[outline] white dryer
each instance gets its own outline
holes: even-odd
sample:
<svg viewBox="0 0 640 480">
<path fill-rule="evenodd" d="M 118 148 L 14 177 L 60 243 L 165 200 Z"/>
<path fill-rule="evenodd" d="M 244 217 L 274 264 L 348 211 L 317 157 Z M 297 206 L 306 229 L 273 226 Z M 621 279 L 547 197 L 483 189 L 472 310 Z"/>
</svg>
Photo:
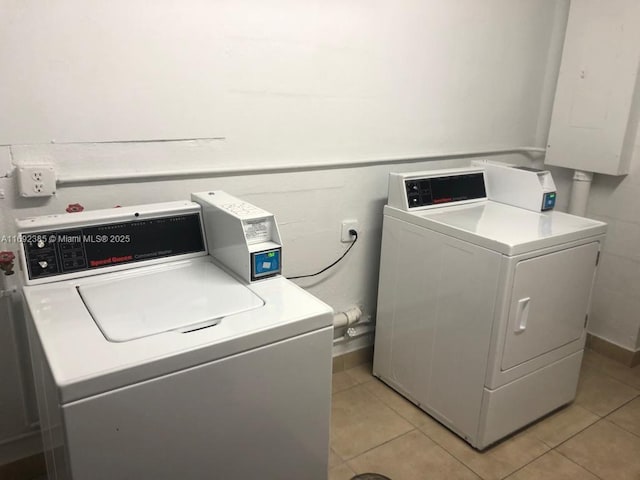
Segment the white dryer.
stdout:
<svg viewBox="0 0 640 480">
<path fill-rule="evenodd" d="M 272 270 L 273 274 L 250 283 L 221 266 L 208 253 L 200 204 L 189 202 L 168 203 L 26 219 L 18 222 L 23 239 L 22 266 L 27 281 L 24 289 L 39 410 L 49 479 L 97 480 L 128 479 L 197 479 L 298 478 L 327 480 L 331 379 L 332 309 Z"/>
<path fill-rule="evenodd" d="M 591 292 L 600 248 L 607 228 L 604 223 L 559 212 L 536 212 L 489 200 L 483 167 L 390 175 L 389 203 L 384 209 L 384 216 L 373 373 L 477 448 L 482 449 L 575 398 L 585 339 Z"/>
</svg>

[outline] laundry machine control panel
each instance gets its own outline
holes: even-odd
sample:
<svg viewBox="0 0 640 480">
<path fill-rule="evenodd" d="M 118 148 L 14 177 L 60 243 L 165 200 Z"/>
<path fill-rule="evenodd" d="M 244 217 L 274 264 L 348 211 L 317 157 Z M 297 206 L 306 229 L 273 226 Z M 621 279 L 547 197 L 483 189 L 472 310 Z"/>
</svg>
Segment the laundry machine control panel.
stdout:
<svg viewBox="0 0 640 480">
<path fill-rule="evenodd" d="M 483 174 L 480 172 L 476 173 L 449 175 L 410 179 L 405 180 L 405 184 L 407 199 L 407 206 L 411 208 L 455 202 L 486 197 L 486 193 Z"/>
<path fill-rule="evenodd" d="M 274 215 L 258 207 L 220 190 L 191 193 L 192 201 L 200 204 L 202 208 L 209 253 L 249 283 L 278 275 L 282 272 L 282 243 L 277 223 Z"/>
<path fill-rule="evenodd" d="M 134 219 L 122 222 L 96 224 L 70 229 L 54 229 L 21 234 L 28 279 L 35 280 L 52 276 L 79 272 L 190 253 L 206 251 L 199 212 L 189 214 L 140 219 L 134 215 Z"/>
<path fill-rule="evenodd" d="M 389 177 L 389 194 L 388 205 L 405 211 L 419 210 L 433 208 L 445 205 L 482 201 L 487 199 L 487 192 L 485 180 L 485 171 L 481 168 L 455 168 L 457 169 L 438 170 L 408 173 L 391 173 Z"/>
</svg>

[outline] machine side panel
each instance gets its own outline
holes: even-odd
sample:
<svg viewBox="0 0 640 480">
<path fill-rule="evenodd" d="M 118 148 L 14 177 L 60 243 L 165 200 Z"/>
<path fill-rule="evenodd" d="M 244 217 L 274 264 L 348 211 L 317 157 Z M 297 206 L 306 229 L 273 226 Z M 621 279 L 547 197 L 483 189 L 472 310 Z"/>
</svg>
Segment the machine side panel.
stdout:
<svg viewBox="0 0 640 480">
<path fill-rule="evenodd" d="M 68 462 L 66 444 L 62 422 L 62 415 L 56 386 L 44 354 L 40 341 L 33 325 L 31 314 L 27 311 L 27 324 L 29 339 L 29 344 L 32 361 L 35 389 L 37 398 L 39 419 L 48 476 L 48 480 L 71 480 L 68 471 Z"/>
<path fill-rule="evenodd" d="M 68 404 L 64 407 L 69 445 L 71 468 L 74 480 L 108 480 L 117 479 L 192 480 L 208 478 L 233 479 L 253 478 L 326 480 L 328 465 L 331 375 L 332 326 L 320 330 L 175 373 Z"/>
<path fill-rule="evenodd" d="M 377 302 L 373 368 L 373 374 L 386 379 L 393 379 L 393 365 L 391 359 L 392 344 L 394 337 L 394 323 L 396 311 L 396 301 L 398 294 L 398 278 L 399 274 L 398 259 L 400 252 L 398 247 L 402 232 L 397 226 L 405 223 L 385 215 L 383 219 L 383 226 Z"/>
<path fill-rule="evenodd" d="M 210 255 L 217 259 L 244 279 L 250 282 L 250 260 L 244 239 L 244 234 L 241 221 L 236 218 L 229 215 L 224 211 L 213 205 L 202 203 L 203 217 L 205 228 L 206 239 Z"/>
<path fill-rule="evenodd" d="M 391 217 L 384 217 L 383 240 L 374 362 L 374 372 L 426 410 L 451 425 L 465 437 L 472 439 L 476 437 L 494 314 L 501 259 L 500 254 Z"/>
</svg>

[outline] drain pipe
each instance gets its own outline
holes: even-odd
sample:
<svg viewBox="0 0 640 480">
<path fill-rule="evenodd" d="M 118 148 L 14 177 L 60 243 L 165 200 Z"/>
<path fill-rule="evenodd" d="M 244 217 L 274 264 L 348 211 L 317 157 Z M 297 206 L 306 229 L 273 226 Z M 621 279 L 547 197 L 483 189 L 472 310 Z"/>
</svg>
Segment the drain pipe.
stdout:
<svg viewBox="0 0 640 480">
<path fill-rule="evenodd" d="M 369 317 L 367 316 L 363 318 L 363 312 L 359 306 L 354 306 L 344 311 L 336 313 L 334 316 L 333 329 L 346 328 L 345 333 L 339 337 L 333 339 L 334 346 L 343 343 L 358 339 L 367 335 L 371 335 L 375 330 L 375 325 L 371 322 Z"/>
<path fill-rule="evenodd" d="M 579 170 L 575 170 L 574 172 L 568 211 L 571 214 L 585 217 L 587 209 L 587 204 L 591 185 L 593 178 L 593 173 Z"/>
<path fill-rule="evenodd" d="M 354 306 L 344 311 L 336 313 L 334 316 L 333 323 L 334 329 L 345 327 L 348 327 L 353 324 L 359 321 L 362 316 L 362 310 L 358 306 Z"/>
</svg>

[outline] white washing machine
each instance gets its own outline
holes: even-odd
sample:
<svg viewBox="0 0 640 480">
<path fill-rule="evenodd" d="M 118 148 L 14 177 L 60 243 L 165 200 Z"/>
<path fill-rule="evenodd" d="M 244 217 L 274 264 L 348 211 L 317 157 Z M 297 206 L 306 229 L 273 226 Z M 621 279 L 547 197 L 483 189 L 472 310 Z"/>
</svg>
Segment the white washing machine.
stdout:
<svg viewBox="0 0 640 480">
<path fill-rule="evenodd" d="M 604 223 L 555 211 L 533 211 L 490 200 L 483 167 L 390 175 L 389 203 L 384 209 L 384 215 L 373 373 L 479 450 L 486 447 L 575 398 L 585 339 L 591 292 L 600 248 L 607 228 Z M 537 206 L 552 208 L 556 192 L 545 192 Z"/>
<path fill-rule="evenodd" d="M 260 237 L 269 246 L 262 256 L 255 241 L 251 258 L 260 270 L 257 281 L 242 281 L 242 274 L 229 271 L 208 254 L 207 244 L 214 241 L 216 225 L 208 225 L 207 238 L 204 234 L 201 204 L 187 201 L 25 219 L 18 223 L 23 236 L 22 267 L 28 284 L 24 288 L 41 425 L 50 480 L 151 479 L 308 479 L 327 480 L 331 379 L 332 309 L 279 274 L 281 248 L 274 248 L 275 233 Z M 266 211 L 246 209 L 255 218 Z M 247 206 L 236 199 L 226 206 Z"/>
</svg>

